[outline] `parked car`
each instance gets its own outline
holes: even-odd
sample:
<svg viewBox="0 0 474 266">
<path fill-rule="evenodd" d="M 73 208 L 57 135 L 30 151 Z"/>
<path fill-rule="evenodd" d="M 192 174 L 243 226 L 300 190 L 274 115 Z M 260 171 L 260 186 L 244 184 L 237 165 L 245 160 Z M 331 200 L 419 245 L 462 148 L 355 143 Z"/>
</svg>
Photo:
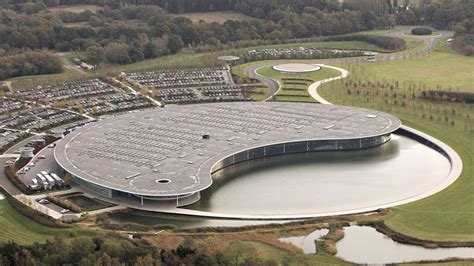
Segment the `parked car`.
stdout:
<svg viewBox="0 0 474 266">
<path fill-rule="evenodd" d="M 59 212 L 62 214 L 66 214 L 67 213 L 71 211 L 68 209 L 63 209 Z"/>
<path fill-rule="evenodd" d="M 40 155 L 39 154 L 38 159 L 44 159 L 47 157 L 44 155 Z"/>
<path fill-rule="evenodd" d="M 45 205 L 50 203 L 50 201 L 45 198 L 40 198 L 42 199 L 37 199 L 37 202 L 41 204 L 44 204 Z"/>
</svg>

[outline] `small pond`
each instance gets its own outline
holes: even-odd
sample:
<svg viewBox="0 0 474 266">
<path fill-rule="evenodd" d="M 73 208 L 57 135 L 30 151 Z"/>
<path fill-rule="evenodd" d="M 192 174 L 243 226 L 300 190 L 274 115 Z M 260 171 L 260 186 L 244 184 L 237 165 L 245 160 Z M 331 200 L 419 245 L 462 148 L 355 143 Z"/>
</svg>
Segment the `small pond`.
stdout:
<svg viewBox="0 0 474 266">
<path fill-rule="evenodd" d="M 286 237 L 280 238 L 279 240 L 283 242 L 290 243 L 302 249 L 304 249 L 303 250 L 305 254 L 309 254 L 316 253 L 316 248 L 315 241 L 326 235 L 329 231 L 328 229 L 318 229 L 309 234 L 304 236 Z"/>
<path fill-rule="evenodd" d="M 427 260 L 443 260 L 451 257 L 464 258 L 474 258 L 474 248 L 438 248 L 432 249 L 419 246 L 402 244 L 394 241 L 390 238 L 381 233 L 377 232 L 374 228 L 362 226 L 351 226 L 345 228 L 345 237 L 336 244 L 337 250 L 337 256 L 347 261 L 363 264 L 383 264 L 409 262 Z"/>
</svg>

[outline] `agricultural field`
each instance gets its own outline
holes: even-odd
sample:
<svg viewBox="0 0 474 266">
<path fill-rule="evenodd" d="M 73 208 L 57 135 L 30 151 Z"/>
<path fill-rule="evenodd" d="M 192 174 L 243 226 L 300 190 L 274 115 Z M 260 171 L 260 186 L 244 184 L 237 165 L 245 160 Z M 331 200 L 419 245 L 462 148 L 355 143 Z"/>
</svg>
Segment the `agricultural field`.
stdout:
<svg viewBox="0 0 474 266">
<path fill-rule="evenodd" d="M 90 11 L 94 13 L 95 13 L 100 10 L 102 10 L 102 7 L 95 5 L 61 5 L 54 7 L 48 9 L 52 11 L 53 12 L 60 12 L 62 11 L 67 12 L 80 13 L 86 11 Z"/>
<path fill-rule="evenodd" d="M 423 91 L 433 90 L 472 92 L 474 81 L 474 58 L 457 54 L 443 42 L 434 52 L 420 58 L 396 61 L 356 65 L 351 66 L 341 65 L 351 71 L 351 77 L 345 80 L 323 85 L 319 91 L 321 95 L 330 101 L 337 104 L 366 107 L 377 109 L 394 114 L 400 118 L 404 124 L 413 127 L 431 135 L 443 141 L 455 149 L 460 155 L 463 161 L 464 168 L 461 177 L 449 188 L 428 198 L 409 204 L 393 208 L 394 213 L 385 221 L 389 227 L 398 232 L 423 239 L 443 241 L 474 241 L 474 197 L 472 193 L 474 189 L 474 155 L 471 147 L 474 147 L 474 105 L 460 102 L 453 102 L 446 99 L 422 99 Z"/>
<path fill-rule="evenodd" d="M 189 13 L 177 14 L 174 16 L 184 17 L 189 19 L 194 23 L 199 23 L 199 21 L 203 21 L 207 23 L 219 23 L 221 24 L 228 20 L 241 21 L 245 21 L 254 19 L 256 19 L 249 16 L 239 13 L 231 11 L 223 11 L 219 12 L 199 12 Z"/>
</svg>

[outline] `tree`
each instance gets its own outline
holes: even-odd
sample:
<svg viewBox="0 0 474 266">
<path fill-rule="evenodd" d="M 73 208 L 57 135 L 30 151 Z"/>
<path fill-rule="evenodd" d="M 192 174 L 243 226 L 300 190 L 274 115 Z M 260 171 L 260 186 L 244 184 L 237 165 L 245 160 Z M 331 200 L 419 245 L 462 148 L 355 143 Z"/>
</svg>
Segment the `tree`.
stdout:
<svg viewBox="0 0 474 266">
<path fill-rule="evenodd" d="M 141 61 L 145 59 L 145 57 L 142 51 L 136 47 L 131 47 L 128 49 L 128 53 L 130 58 L 132 62 L 136 62 Z"/>
<path fill-rule="evenodd" d="M 93 27 L 99 27 L 103 25 L 103 22 L 99 17 L 95 16 L 91 16 L 89 20 L 89 24 Z"/>
<path fill-rule="evenodd" d="M 127 64 L 131 62 L 131 60 L 128 53 L 128 47 L 127 45 L 122 43 L 112 42 L 113 43 L 109 43 L 105 49 L 105 53 L 107 60 L 109 63 L 118 64 Z"/>
<path fill-rule="evenodd" d="M 106 60 L 105 51 L 103 47 L 97 45 L 93 45 L 93 46 L 88 47 L 86 51 L 86 61 L 91 64 L 94 65 L 98 65 Z"/>
<path fill-rule="evenodd" d="M 159 51 L 157 46 L 154 42 L 150 41 L 144 45 L 143 52 L 145 58 L 147 59 L 154 58 L 158 56 L 159 56 Z"/>
<path fill-rule="evenodd" d="M 178 53 L 184 46 L 184 44 L 180 36 L 174 35 L 173 35 L 168 38 L 167 47 L 172 54 Z"/>
</svg>

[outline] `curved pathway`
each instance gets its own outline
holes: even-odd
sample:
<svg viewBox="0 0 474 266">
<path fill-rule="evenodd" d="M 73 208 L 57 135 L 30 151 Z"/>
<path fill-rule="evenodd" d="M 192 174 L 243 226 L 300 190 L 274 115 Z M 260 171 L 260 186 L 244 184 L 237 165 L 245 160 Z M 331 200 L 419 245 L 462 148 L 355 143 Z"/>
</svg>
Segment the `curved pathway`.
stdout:
<svg viewBox="0 0 474 266">
<path fill-rule="evenodd" d="M 317 90 L 319 86 L 325 83 L 331 82 L 336 80 L 343 79 L 349 76 L 350 72 L 345 69 L 337 67 L 326 65 L 320 65 L 323 67 L 330 68 L 338 71 L 342 74 L 341 75 L 331 78 L 318 81 L 312 84 L 308 87 L 308 91 L 311 97 L 312 97 L 318 102 L 322 104 L 332 104 L 326 100 L 318 94 Z"/>
<path fill-rule="evenodd" d="M 439 35 L 431 36 L 420 36 L 406 35 L 413 27 L 403 30 L 386 34 L 389 36 L 404 38 L 402 37 L 422 39 L 426 42 L 422 49 L 408 50 L 399 52 L 383 54 L 378 54 L 375 59 L 379 62 L 408 59 L 418 57 L 424 55 L 433 50 L 440 41 L 453 37 L 454 33 L 450 31 L 439 31 Z M 268 86 L 269 90 L 268 96 L 265 101 L 270 100 L 278 93 L 281 88 L 281 84 L 279 82 L 267 77 L 258 74 L 257 71 L 262 68 L 276 65 L 282 63 L 288 62 L 288 60 L 280 59 L 282 60 L 274 60 L 261 62 L 259 63 L 253 64 L 244 69 L 245 76 L 256 79 Z M 359 57 L 355 58 L 327 59 L 321 59 L 305 60 L 305 63 L 318 65 L 331 64 L 342 64 L 340 63 L 350 64 L 366 62 L 365 57 Z M 321 83 L 322 84 L 328 82 L 328 81 Z"/>
</svg>

